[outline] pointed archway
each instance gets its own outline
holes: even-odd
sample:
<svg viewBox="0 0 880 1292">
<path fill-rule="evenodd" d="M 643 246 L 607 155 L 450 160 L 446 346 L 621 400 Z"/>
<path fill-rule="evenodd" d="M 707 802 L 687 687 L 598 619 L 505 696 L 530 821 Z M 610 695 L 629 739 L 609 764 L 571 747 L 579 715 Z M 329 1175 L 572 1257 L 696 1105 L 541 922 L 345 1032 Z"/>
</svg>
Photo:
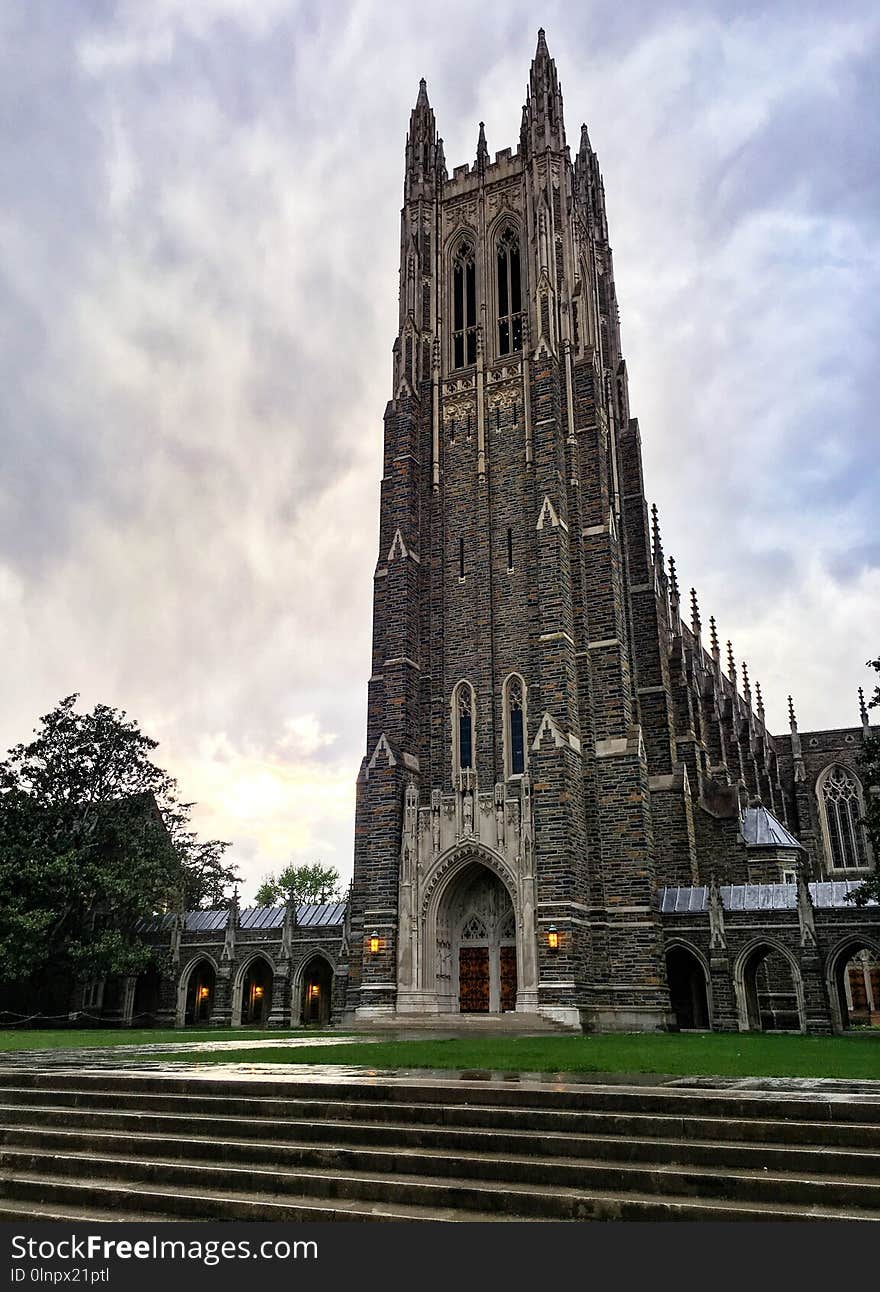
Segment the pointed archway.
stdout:
<svg viewBox="0 0 880 1292">
<path fill-rule="evenodd" d="M 459 871 L 445 888 L 437 905 L 435 973 L 437 994 L 441 1012 L 496 1014 L 515 1010 L 518 980 L 516 919 L 511 895 L 498 875 L 477 859 Z"/>
</svg>

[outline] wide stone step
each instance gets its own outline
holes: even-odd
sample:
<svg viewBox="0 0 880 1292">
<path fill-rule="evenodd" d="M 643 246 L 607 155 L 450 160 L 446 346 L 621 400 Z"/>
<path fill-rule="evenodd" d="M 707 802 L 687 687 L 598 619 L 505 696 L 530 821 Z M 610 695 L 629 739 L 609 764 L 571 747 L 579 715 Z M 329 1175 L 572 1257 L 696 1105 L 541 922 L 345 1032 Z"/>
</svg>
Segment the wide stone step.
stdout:
<svg viewBox="0 0 880 1292">
<path fill-rule="evenodd" d="M 133 1187 L 95 1175 L 85 1182 L 61 1177 L 23 1174 L 9 1177 L 1 1183 L 8 1199 L 0 1204 L 11 1209 L 17 1218 L 33 1218 L 38 1210 L 62 1217 L 102 1219 L 111 1213 L 121 1216 L 150 1214 L 165 1219 L 194 1220 L 309 1221 L 511 1221 L 526 1218 L 512 1212 L 490 1212 L 421 1206 L 388 1206 L 375 1202 L 369 1204 L 304 1196 L 293 1201 L 177 1185 L 172 1191 L 146 1182 Z M 730 1201 L 597 1192 L 578 1195 L 577 1213 L 567 1218 L 575 1220 L 635 1220 L 686 1221 L 703 1220 L 784 1221 L 827 1220 L 849 1222 L 879 1219 L 880 1215 L 820 1206 L 801 1208 L 774 1203 L 745 1205 Z M 531 1221 L 543 1219 L 529 1215 Z"/>
<path fill-rule="evenodd" d="M 151 1075 L 139 1072 L 97 1073 L 26 1072 L 19 1069 L 0 1072 L 0 1088 L 64 1089 L 69 1095 L 97 1093 L 112 1100 L 120 1093 L 151 1095 L 180 1095 L 204 1099 L 254 1099 L 268 1107 L 279 1102 L 289 1105 L 291 1099 L 366 1103 L 372 1107 L 389 1103 L 500 1106 L 509 1110 L 521 1108 L 671 1114 L 686 1117 L 700 1116 L 872 1124 L 880 1124 L 880 1096 L 863 1095 L 771 1094 L 759 1092 L 673 1088 L 569 1085 L 561 1089 L 512 1081 L 462 1081 L 451 1074 L 448 1083 L 433 1079 L 393 1080 L 247 1080 L 234 1076 L 220 1079 L 189 1074 Z"/>
<path fill-rule="evenodd" d="M 386 1142 L 403 1126 L 414 1136 L 436 1129 L 482 1130 L 488 1132 L 526 1132 L 575 1136 L 598 1134 L 631 1138 L 695 1139 L 740 1142 L 814 1145 L 880 1149 L 880 1124 L 845 1121 L 805 1121 L 703 1116 L 661 1113 L 552 1110 L 472 1104 L 414 1103 L 373 1103 L 358 1100 L 282 1099 L 168 1093 L 7 1087 L 0 1091 L 0 1118 L 7 1122 L 40 1120 L 76 1124 L 70 1119 L 122 1115 L 127 1109 L 136 1126 L 145 1117 L 178 1117 L 228 1121 L 237 1117 L 247 1122 L 253 1136 L 275 1135 L 280 1124 L 335 1124 L 344 1139 L 350 1123 L 356 1137 L 364 1126 L 372 1142 Z"/>
<path fill-rule="evenodd" d="M 880 1152 L 869 1149 L 848 1149 L 670 1139 L 572 1135 L 552 1133 L 536 1135 L 528 1131 L 463 1131 L 347 1123 L 280 1122 L 263 1128 L 264 1141 L 254 1137 L 252 1125 L 242 1120 L 54 1112 L 55 1125 L 49 1124 L 54 1110 L 42 1110 L 35 1123 L 12 1124 L 0 1108 L 0 1144 L 13 1148 L 112 1153 L 137 1149 L 139 1155 L 267 1163 L 316 1162 L 369 1169 L 374 1156 L 379 1163 L 393 1151 L 396 1171 L 435 1174 L 424 1163 L 442 1153 L 440 1174 L 450 1173 L 445 1165 L 462 1152 L 490 1166 L 499 1157 L 522 1161 L 526 1179 L 533 1178 L 532 1162 L 543 1157 L 554 1163 L 552 1180 L 578 1165 L 568 1160 L 745 1169 L 803 1175 L 871 1178 L 880 1184 Z"/>
<path fill-rule="evenodd" d="M 246 1157 L 251 1145 L 239 1145 L 240 1164 L 230 1164 L 231 1146 L 214 1145 L 216 1154 L 204 1162 L 167 1156 L 131 1157 L 132 1144 L 121 1143 L 119 1154 L 99 1155 L 91 1151 L 50 1152 L 25 1148 L 0 1150 L 0 1188 L 5 1174 L 88 1175 L 91 1170 L 106 1177 L 168 1185 L 187 1184 L 203 1179 L 208 1187 L 261 1194 L 298 1194 L 489 1211 L 512 1211 L 518 1215 L 575 1220 L 582 1191 L 664 1194 L 734 1201 L 836 1207 L 880 1216 L 880 1182 L 861 1179 L 689 1166 L 626 1163 L 614 1165 L 587 1160 L 515 1159 L 484 1155 L 420 1155 L 418 1173 L 408 1155 L 375 1151 L 303 1148 L 286 1163 L 267 1168 Z"/>
</svg>

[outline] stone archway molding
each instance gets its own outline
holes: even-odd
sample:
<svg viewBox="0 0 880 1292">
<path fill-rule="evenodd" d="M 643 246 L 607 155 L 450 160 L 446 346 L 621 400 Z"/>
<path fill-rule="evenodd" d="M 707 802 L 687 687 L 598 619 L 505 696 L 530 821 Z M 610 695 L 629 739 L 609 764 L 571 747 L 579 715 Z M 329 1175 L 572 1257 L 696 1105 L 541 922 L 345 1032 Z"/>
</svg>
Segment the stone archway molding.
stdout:
<svg viewBox="0 0 880 1292">
<path fill-rule="evenodd" d="M 763 948 L 766 956 L 775 952 L 781 954 L 787 961 L 791 970 L 796 997 L 800 1032 L 806 1033 L 806 1014 L 803 979 L 799 963 L 791 949 L 773 937 L 759 936 L 750 940 L 738 955 L 733 967 L 733 981 L 737 1005 L 738 1025 L 740 1031 L 750 1031 L 748 984 L 746 980 L 746 973 L 750 961 L 755 958 L 754 972 L 757 973 L 758 963 L 755 953 Z"/>
<path fill-rule="evenodd" d="M 438 857 L 423 879 L 418 910 L 418 963 L 416 967 L 417 998 L 411 1002 L 415 1010 L 438 1011 L 437 960 L 438 912 L 450 889 L 469 868 L 475 865 L 483 866 L 501 882 L 510 897 L 515 917 L 517 968 L 517 1012 L 535 1012 L 538 1005 L 537 980 L 537 951 L 535 927 L 535 883 L 527 864 L 520 864 L 517 872 L 501 853 L 475 838 L 468 838 L 457 842 Z"/>
<path fill-rule="evenodd" d="M 215 993 L 217 982 L 219 978 L 219 965 L 215 957 L 209 953 L 200 951 L 186 962 L 182 968 L 178 979 L 177 996 L 175 1016 L 175 1027 L 185 1027 L 186 997 L 191 975 L 200 963 L 207 962 L 213 968 L 215 976 Z"/>
<path fill-rule="evenodd" d="M 711 972 L 708 960 L 703 953 L 695 944 L 680 936 L 676 935 L 665 939 L 664 946 L 664 962 L 670 951 L 678 949 L 686 951 L 693 957 L 703 973 L 706 996 L 706 1003 L 710 1030 L 714 1030 L 714 1010 Z"/>
<path fill-rule="evenodd" d="M 835 1033 L 843 1033 L 846 1029 L 840 997 L 842 986 L 842 974 L 839 978 L 839 971 L 845 968 L 850 958 L 860 950 L 867 949 L 880 957 L 880 939 L 849 933 L 838 941 L 828 954 L 825 963 L 825 980 L 832 1021 L 832 1028 Z"/>
<path fill-rule="evenodd" d="M 326 949 L 318 947 L 309 950 L 298 963 L 291 976 L 290 1001 L 290 1010 L 289 1015 L 291 1028 L 303 1026 L 304 1022 L 302 1015 L 303 1009 L 302 993 L 306 971 L 313 962 L 319 959 L 324 961 L 330 969 L 331 977 L 331 1018 L 333 1009 L 332 992 L 336 981 L 337 971 L 337 965 L 331 955 Z"/>
<path fill-rule="evenodd" d="M 272 976 L 273 988 L 276 971 L 276 967 L 272 956 L 263 949 L 256 949 L 243 959 L 236 971 L 233 981 L 230 1021 L 231 1027 L 240 1027 L 243 1004 L 243 990 L 244 980 L 251 965 L 257 960 L 262 959 L 268 964 Z"/>
</svg>

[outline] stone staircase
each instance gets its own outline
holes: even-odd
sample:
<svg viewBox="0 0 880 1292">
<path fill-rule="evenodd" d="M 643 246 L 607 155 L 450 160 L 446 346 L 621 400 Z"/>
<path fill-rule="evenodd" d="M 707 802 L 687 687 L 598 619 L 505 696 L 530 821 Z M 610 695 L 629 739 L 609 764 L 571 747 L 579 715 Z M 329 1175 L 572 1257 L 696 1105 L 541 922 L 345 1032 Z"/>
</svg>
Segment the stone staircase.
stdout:
<svg viewBox="0 0 880 1292">
<path fill-rule="evenodd" d="M 409 1039 L 427 1032 L 445 1036 L 508 1035 L 582 1034 L 582 1028 L 557 1021 L 536 1013 L 524 1013 L 511 1011 L 500 1014 L 476 1013 L 403 1014 L 369 1019 L 350 1018 L 343 1020 L 340 1030 L 347 1032 L 366 1032 L 372 1035 L 394 1033 Z"/>
<path fill-rule="evenodd" d="M 431 1076 L 395 1079 L 220 1076 L 172 1073 L 0 1071 L 0 1220 L 509 1220 L 880 1219 L 880 1098 L 855 1095 L 787 1094 L 667 1087 L 585 1086 Z"/>
</svg>

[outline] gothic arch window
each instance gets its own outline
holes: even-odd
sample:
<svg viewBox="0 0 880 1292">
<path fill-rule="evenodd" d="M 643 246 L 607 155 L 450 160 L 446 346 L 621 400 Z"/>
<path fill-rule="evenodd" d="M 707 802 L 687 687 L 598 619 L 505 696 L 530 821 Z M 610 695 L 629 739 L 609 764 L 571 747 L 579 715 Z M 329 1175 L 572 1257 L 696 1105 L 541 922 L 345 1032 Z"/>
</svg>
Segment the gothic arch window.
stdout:
<svg viewBox="0 0 880 1292">
<path fill-rule="evenodd" d="M 453 690 L 452 705 L 453 749 L 453 769 L 454 773 L 472 769 L 474 765 L 475 723 L 475 692 L 468 681 L 460 681 Z"/>
<path fill-rule="evenodd" d="M 860 780 L 850 769 L 834 764 L 825 769 L 820 776 L 816 788 L 827 857 L 832 868 L 838 870 L 866 868 L 870 865 L 867 842 L 863 825 L 864 805 Z"/>
<path fill-rule="evenodd" d="M 524 681 L 519 674 L 510 674 L 504 684 L 503 693 L 505 770 L 507 777 L 523 775 L 527 769 L 526 722 L 526 690 Z"/>
<path fill-rule="evenodd" d="M 476 276 L 474 244 L 466 238 L 460 241 L 454 254 L 452 263 L 453 367 L 457 369 L 475 364 L 476 360 Z"/>
<path fill-rule="evenodd" d="M 513 225 L 505 225 L 498 240 L 496 265 L 497 275 L 498 349 L 499 355 L 516 353 L 522 350 L 523 330 L 520 251 L 519 236 Z"/>
</svg>

